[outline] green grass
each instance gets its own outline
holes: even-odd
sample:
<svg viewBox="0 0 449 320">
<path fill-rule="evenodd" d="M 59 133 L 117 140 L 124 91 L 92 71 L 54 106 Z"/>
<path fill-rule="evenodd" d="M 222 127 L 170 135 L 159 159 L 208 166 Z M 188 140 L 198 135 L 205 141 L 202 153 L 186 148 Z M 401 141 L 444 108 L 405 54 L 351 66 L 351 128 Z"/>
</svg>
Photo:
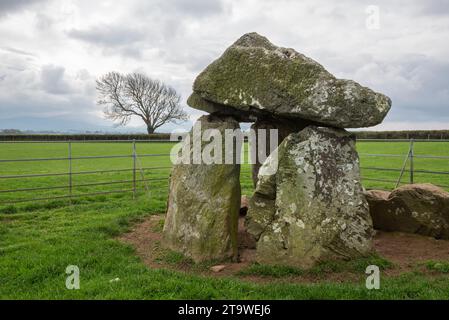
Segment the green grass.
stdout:
<svg viewBox="0 0 449 320">
<path fill-rule="evenodd" d="M 305 271 L 299 268 L 295 267 L 280 265 L 266 265 L 255 263 L 240 271 L 239 274 L 245 276 L 258 276 L 267 277 L 280 278 L 292 276 L 300 276 L 305 274 Z"/>
<path fill-rule="evenodd" d="M 428 270 L 435 271 L 442 273 L 449 273 L 449 264 L 448 262 L 440 261 L 427 261 L 425 264 L 425 265 Z"/>
<path fill-rule="evenodd" d="M 400 169 L 403 164 L 409 148 L 409 142 L 358 142 L 357 148 L 360 155 L 361 167 L 379 167 L 393 169 Z M 378 188 L 383 189 L 393 189 L 396 183 L 389 183 L 372 181 L 366 180 L 366 178 L 392 180 L 396 181 L 399 176 L 399 172 L 389 171 L 381 171 L 362 169 L 361 174 L 364 179 L 363 183 L 366 188 L 374 189 Z M 449 142 L 414 142 L 414 154 L 418 156 L 428 155 L 449 157 Z M 449 172 L 449 159 L 430 159 L 414 158 L 414 170 L 421 170 L 441 172 Z M 438 185 L 449 186 L 449 174 L 436 174 L 418 173 L 414 172 L 414 183 L 432 183 Z M 404 155 L 401 157 L 380 157 L 366 156 L 367 153 L 372 154 L 395 154 Z M 410 173 L 406 171 L 400 183 L 409 183 L 410 179 Z M 410 170 L 410 162 L 407 162 L 406 170 Z M 449 190 L 448 186 L 444 189 Z"/>
<path fill-rule="evenodd" d="M 178 267 L 182 267 L 183 265 L 187 265 L 192 266 L 195 264 L 193 260 L 187 257 L 181 253 L 166 249 L 161 248 L 159 243 L 156 247 L 159 251 L 156 255 L 155 261 L 161 263 L 165 263 L 172 266 Z"/>
<path fill-rule="evenodd" d="M 64 143 L 14 143 L 12 144 L 0 144 L 0 159 L 46 158 L 67 157 L 68 153 L 68 145 Z M 111 172 L 83 175 L 72 175 L 73 195 L 79 195 L 85 193 L 127 190 L 132 189 L 132 183 L 115 184 L 94 186 L 78 186 L 91 183 L 105 183 L 123 180 L 131 181 L 134 173 L 130 170 L 121 172 Z M 0 175 L 38 174 L 53 173 L 66 173 L 70 170 L 68 160 L 55 160 L 53 161 L 14 162 L 0 163 Z M 170 164 L 169 156 L 154 156 L 150 157 L 139 157 L 138 167 L 150 167 L 155 169 L 144 170 L 145 179 L 164 179 L 161 181 L 151 181 L 147 182 L 149 188 L 154 192 L 166 191 Z M 97 156 L 132 155 L 132 143 L 72 143 L 72 157 L 91 156 Z M 133 158 L 128 158 L 90 159 L 80 159 L 72 161 L 72 172 L 116 170 L 133 169 Z M 69 180 L 67 175 L 47 177 L 37 177 L 22 179 L 0 179 L 0 190 L 11 189 L 36 188 L 50 186 L 68 186 Z M 43 198 L 53 196 L 63 196 L 68 194 L 67 188 L 49 190 L 25 191 L 18 193 L 6 193 L 0 194 L 0 201 L 4 202 L 9 200 L 28 199 L 35 197 Z M 168 154 L 173 144 L 169 143 L 137 143 L 137 154 Z M 144 191 L 144 182 L 138 182 L 138 188 Z M 142 180 L 140 169 L 137 173 L 137 180 Z"/>
<path fill-rule="evenodd" d="M 409 144 L 405 142 L 360 142 L 356 145 L 361 156 L 361 167 L 380 167 L 392 169 L 400 169 L 408 150 Z M 0 148 L 0 159 L 48 158 L 67 157 L 69 146 L 65 143 L 1 143 Z M 102 173 L 72 176 L 73 190 L 73 195 L 81 195 L 85 193 L 96 192 L 128 190 L 132 189 L 132 182 L 127 183 L 93 186 L 78 186 L 91 183 L 105 183 L 133 179 L 132 170 L 123 172 Z M 154 156 L 150 157 L 139 157 L 138 167 L 154 168 L 143 170 L 143 178 L 139 169 L 137 173 L 137 180 L 146 179 L 163 179 L 159 181 L 150 181 L 146 183 L 151 193 L 167 193 L 170 160 L 168 156 Z M 67 173 L 69 169 L 68 161 L 62 160 L 49 161 L 0 163 L 0 175 L 38 174 L 53 173 Z M 72 143 L 72 157 L 87 156 L 132 155 L 132 143 Z M 38 177 L 22 179 L 0 179 L 0 190 L 34 188 L 52 186 L 59 186 L 64 187 L 68 185 L 68 176 Z M 132 158 L 115 158 L 113 159 L 81 159 L 72 161 L 72 172 L 119 169 L 131 169 L 133 165 Z M 363 184 L 367 188 L 375 188 L 390 189 L 394 188 L 395 183 L 370 181 L 366 179 L 380 179 L 397 181 L 399 172 L 362 169 Z M 53 196 L 63 196 L 68 194 L 67 188 L 49 190 L 25 191 L 18 193 L 0 193 L 0 203 L 22 199 L 43 198 Z M 449 156 L 449 142 L 415 142 L 415 155 Z M 415 158 L 414 163 L 414 170 L 423 170 L 449 172 L 449 159 L 425 159 Z M 153 143 L 143 142 L 137 144 L 137 154 L 169 154 L 173 143 Z M 443 185 L 449 185 L 449 175 L 414 173 L 414 183 L 427 182 Z M 253 190 L 251 179 L 251 167 L 245 163 L 242 167 L 241 180 L 242 190 L 244 194 L 250 195 Z M 363 155 L 366 153 L 377 154 L 398 154 L 402 157 L 375 157 Z M 408 183 L 410 173 L 406 172 L 402 179 L 401 183 Z M 138 182 L 138 187 L 140 191 L 144 190 L 145 183 Z M 14 212 L 14 208 L 10 207 L 3 210 Z"/>
<path fill-rule="evenodd" d="M 350 298 L 363 299 L 400 298 L 404 299 L 439 298 L 449 298 L 449 282 L 446 276 L 430 278 L 417 274 L 409 274 L 393 279 L 382 279 L 380 291 L 370 291 L 364 288 L 364 282 L 299 284 L 274 283 L 260 284 L 246 282 L 233 278 L 209 278 L 172 271 L 152 269 L 146 267 L 135 254 L 132 248 L 112 238 L 127 230 L 130 222 L 136 221 L 149 214 L 162 210 L 164 205 L 163 199 L 142 200 L 135 202 L 126 197 L 108 198 L 105 202 L 88 203 L 48 210 L 40 210 L 1 216 L 2 221 L 0 231 L 1 246 L 0 251 L 0 298 L 25 299 L 79 299 L 83 298 L 96 299 L 272 299 L 345 299 Z M 80 268 L 81 290 L 66 290 L 65 285 L 65 270 L 68 265 L 76 265 Z M 171 257 L 173 263 L 179 263 L 179 257 Z M 109 282 L 118 277 L 120 282 Z"/>
<path fill-rule="evenodd" d="M 364 273 L 368 265 L 374 265 L 378 266 L 380 270 L 385 270 L 393 267 L 393 263 L 380 256 L 373 254 L 369 256 L 347 261 L 331 261 L 323 262 L 314 267 L 307 272 L 311 274 L 318 275 L 328 273 L 339 273 L 346 272 L 359 273 Z"/>
<path fill-rule="evenodd" d="M 247 282 L 236 278 L 214 278 L 172 271 L 147 268 L 136 255 L 133 248 L 118 241 L 116 237 L 129 229 L 131 224 L 149 215 L 165 211 L 168 184 L 166 180 L 150 182 L 150 195 L 144 191 L 143 184 L 139 183 L 139 195 L 135 200 L 130 193 L 74 198 L 71 204 L 65 200 L 37 201 L 21 204 L 0 206 L 0 299 L 232 299 L 424 299 L 449 298 L 449 276 L 444 273 L 429 277 L 419 273 L 405 274 L 396 278 L 381 278 L 381 290 L 366 290 L 364 281 L 358 282 L 299 284 L 278 282 L 264 284 Z M 64 157 L 67 153 L 67 144 L 22 144 L 0 144 L 0 159 L 9 159 L 39 157 Z M 67 161 L 44 162 L 0 163 L 0 175 L 30 174 L 68 171 Z M 131 154 L 131 144 L 99 143 L 73 144 L 73 156 L 90 155 L 114 155 Z M 103 170 L 132 167 L 132 158 L 116 159 L 73 160 L 73 171 Z M 0 190 L 68 184 L 66 176 L 44 178 L 14 179 L 0 179 Z M 407 143 L 359 143 L 359 152 L 378 153 L 406 153 Z M 67 194 L 67 190 L 56 189 L 49 191 L 28 191 L 21 194 L 0 193 L 0 202 Z M 74 176 L 74 184 L 131 179 L 131 172 Z M 66 290 L 65 285 L 65 270 L 68 265 L 76 265 L 80 268 L 81 290 Z M 416 143 L 417 154 L 449 155 L 449 145 L 441 143 Z M 372 166 L 398 168 L 402 162 L 401 158 L 375 158 L 361 156 L 362 166 Z M 152 153 L 168 153 L 172 145 L 167 143 L 138 143 L 137 154 Z M 449 171 L 449 160 L 415 161 L 416 169 Z M 363 272 L 370 261 L 356 261 L 353 266 L 323 265 L 316 272 L 323 272 L 350 269 L 354 272 Z M 123 185 L 111 185 L 75 188 L 74 194 L 131 188 L 130 183 Z M 143 167 L 169 166 L 168 156 L 140 158 Z M 242 180 L 243 193 L 250 195 L 252 191 L 249 166 L 243 165 Z M 297 271 L 288 268 L 272 269 L 259 267 L 254 272 L 275 274 L 281 278 Z M 168 178 L 169 169 L 145 170 L 145 178 Z M 447 184 L 447 176 L 416 176 L 417 181 Z M 363 175 L 387 179 L 396 177 L 397 173 L 363 171 Z M 182 257 L 169 255 L 163 258 L 176 264 L 182 262 Z M 391 188 L 390 184 L 379 184 L 365 181 L 365 186 Z M 374 264 L 389 264 L 378 257 Z M 118 283 L 109 281 L 119 277 Z"/>
<path fill-rule="evenodd" d="M 322 262 L 311 268 L 306 270 L 291 266 L 277 265 L 272 266 L 255 263 L 239 272 L 240 275 L 253 275 L 258 276 L 279 278 L 291 276 L 312 275 L 316 276 L 325 275 L 329 273 L 344 273 L 342 272 L 355 273 L 361 275 L 365 272 L 367 266 L 372 265 L 378 266 L 382 271 L 393 267 L 393 264 L 389 261 L 375 254 L 369 256 L 347 261 L 332 261 Z"/>
</svg>

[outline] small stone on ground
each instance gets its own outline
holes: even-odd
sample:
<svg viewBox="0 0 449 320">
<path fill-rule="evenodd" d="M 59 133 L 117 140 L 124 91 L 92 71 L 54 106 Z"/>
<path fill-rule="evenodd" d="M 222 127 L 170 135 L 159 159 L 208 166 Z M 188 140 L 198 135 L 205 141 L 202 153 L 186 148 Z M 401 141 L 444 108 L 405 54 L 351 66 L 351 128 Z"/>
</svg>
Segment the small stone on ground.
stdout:
<svg viewBox="0 0 449 320">
<path fill-rule="evenodd" d="M 217 265 L 210 268 L 210 270 L 214 272 L 220 272 L 226 268 L 226 266 L 224 265 Z"/>
</svg>

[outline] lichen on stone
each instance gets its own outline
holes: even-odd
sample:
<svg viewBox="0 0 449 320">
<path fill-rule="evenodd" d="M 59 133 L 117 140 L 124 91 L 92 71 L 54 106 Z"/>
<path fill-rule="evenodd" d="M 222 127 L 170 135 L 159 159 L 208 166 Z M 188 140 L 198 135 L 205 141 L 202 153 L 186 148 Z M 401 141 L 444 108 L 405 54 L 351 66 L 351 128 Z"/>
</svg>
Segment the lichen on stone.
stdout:
<svg viewBox="0 0 449 320">
<path fill-rule="evenodd" d="M 385 117 L 391 106 L 391 99 L 351 80 L 337 79 L 316 61 L 297 52 L 293 49 L 277 47 L 268 41 L 268 39 L 255 33 L 251 33 L 243 36 L 225 51 L 223 55 L 209 65 L 196 79 L 193 86 L 193 91 L 203 99 L 214 103 L 218 106 L 224 106 L 247 112 L 256 112 L 255 110 L 264 110 L 283 117 L 304 119 L 331 126 L 345 128 L 373 126 L 380 123 Z"/>
<path fill-rule="evenodd" d="M 290 134 L 281 144 L 278 149 L 278 171 L 273 175 L 266 177 L 261 176 L 249 205 L 248 216 L 248 229 L 257 239 L 257 257 L 260 262 L 269 264 L 280 263 L 309 267 L 323 260 L 337 258 L 352 258 L 368 254 L 371 249 L 372 225 L 360 180 L 359 170 L 353 137 L 342 129 L 308 127 L 301 132 Z"/>
<path fill-rule="evenodd" d="M 241 195 L 239 178 L 240 174 L 240 166 L 236 164 L 174 164 L 170 177 L 170 188 L 167 212 L 163 232 L 163 245 L 174 251 L 180 252 L 196 261 L 215 260 L 220 260 L 237 257 L 237 224 Z M 202 132 L 211 129 L 217 129 L 224 135 L 225 130 L 230 129 L 234 130 L 239 128 L 239 123 L 231 118 L 222 118 L 211 116 L 203 116 L 198 120 L 202 125 Z M 201 150 L 205 147 L 206 143 L 202 141 Z"/>
</svg>

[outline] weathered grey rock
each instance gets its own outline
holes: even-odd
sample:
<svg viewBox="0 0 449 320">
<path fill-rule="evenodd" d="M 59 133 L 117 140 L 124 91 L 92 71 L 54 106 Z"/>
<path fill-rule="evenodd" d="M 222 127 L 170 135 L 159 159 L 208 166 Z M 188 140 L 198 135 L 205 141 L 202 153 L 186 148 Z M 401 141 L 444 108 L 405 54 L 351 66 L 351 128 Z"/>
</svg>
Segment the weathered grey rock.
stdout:
<svg viewBox="0 0 449 320">
<path fill-rule="evenodd" d="M 440 188 L 430 184 L 415 184 L 401 186 L 390 193 L 385 191 L 371 190 L 365 193 L 369 206 L 374 228 L 385 231 L 395 231 L 419 234 L 433 237 L 439 239 L 449 239 L 449 193 Z"/>
<path fill-rule="evenodd" d="M 193 92 L 187 100 L 187 104 L 192 108 L 208 112 L 208 113 L 217 115 L 218 116 L 230 116 L 234 118 L 240 122 L 253 122 L 257 120 L 257 117 L 269 117 L 270 114 L 262 110 L 261 111 L 249 112 L 237 109 L 229 106 L 223 105 L 218 104 L 204 99 L 199 95 Z"/>
<path fill-rule="evenodd" d="M 171 173 L 168 206 L 163 233 L 163 245 L 175 251 L 181 252 L 197 261 L 232 258 L 237 257 L 237 233 L 241 194 L 239 178 L 240 168 L 239 164 L 180 164 L 174 165 Z M 218 129 L 224 138 L 225 129 L 239 129 L 239 124 L 233 118 L 220 118 L 211 115 L 202 117 L 197 121 L 201 123 L 203 134 L 206 129 Z M 204 150 L 207 143 L 203 142 L 200 150 Z M 191 145 L 191 154 L 195 151 Z M 223 150 L 226 143 L 222 142 Z M 191 131 L 190 136 L 194 136 Z"/>
<path fill-rule="evenodd" d="M 309 121 L 298 119 L 293 120 L 285 119 L 259 118 L 251 127 L 251 129 L 254 130 L 256 139 L 256 157 L 255 162 L 252 166 L 252 176 L 254 187 L 256 186 L 258 179 L 258 173 L 262 163 L 264 159 L 259 158 L 259 150 L 261 147 L 265 147 L 260 151 L 267 156 L 270 154 L 270 150 L 278 147 L 278 146 L 289 134 L 301 131 L 303 129 L 311 124 Z M 270 132 L 271 129 L 276 129 L 278 133 L 277 145 L 271 147 Z M 259 130 L 264 130 L 265 134 L 266 142 L 265 146 L 259 145 Z"/>
<path fill-rule="evenodd" d="M 188 103 L 192 107 L 211 112 L 235 113 L 232 109 L 236 109 L 246 116 L 252 115 L 271 114 L 278 116 L 304 119 L 331 126 L 344 128 L 367 127 L 381 123 L 391 106 L 391 100 L 384 95 L 377 93 L 350 80 L 342 80 L 336 78 L 315 61 L 291 49 L 278 47 L 270 43 L 268 39 L 255 33 L 250 33 L 244 35 L 225 51 L 223 55 L 207 67 L 196 79 L 193 86 L 194 96 L 189 102 L 197 99 L 197 103 Z M 208 102 L 200 103 L 198 97 Z"/>
<path fill-rule="evenodd" d="M 354 138 L 344 130 L 327 128 L 308 127 L 302 131 L 290 135 L 279 145 L 276 162 L 276 153 L 271 154 L 259 171 L 259 179 L 254 196 L 250 200 L 247 222 L 248 232 L 257 238 L 257 260 L 262 263 L 296 265 L 302 267 L 310 267 L 321 260 L 358 257 L 370 253 L 373 233 L 371 219 L 360 181 L 358 156 L 355 150 Z M 276 173 L 267 174 L 273 167 L 278 169 Z"/>
</svg>

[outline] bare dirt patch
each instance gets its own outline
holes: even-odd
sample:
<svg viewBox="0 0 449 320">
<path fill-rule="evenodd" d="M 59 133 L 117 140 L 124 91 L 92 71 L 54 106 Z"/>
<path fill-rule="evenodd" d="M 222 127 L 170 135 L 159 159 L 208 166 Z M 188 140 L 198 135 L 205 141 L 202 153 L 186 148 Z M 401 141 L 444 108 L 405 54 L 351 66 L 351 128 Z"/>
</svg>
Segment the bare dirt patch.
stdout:
<svg viewBox="0 0 449 320">
<path fill-rule="evenodd" d="M 298 274 L 288 274 L 278 277 L 254 274 L 245 274 L 245 270 L 253 265 L 255 261 L 255 254 L 254 245 L 243 228 L 243 216 L 239 222 L 239 262 L 224 262 L 196 264 L 181 255 L 168 251 L 161 246 L 163 215 L 153 215 L 135 225 L 130 232 L 121 236 L 119 240 L 134 247 L 137 253 L 146 265 L 152 268 L 161 268 L 204 275 L 219 277 L 228 276 L 235 276 L 243 280 L 254 282 L 276 281 L 301 282 L 317 282 L 322 281 L 343 282 L 364 280 L 366 276 L 363 272 L 354 272 L 354 270 L 336 270 L 325 268 L 321 272 Z M 384 271 L 386 276 L 395 276 L 412 271 L 418 271 L 432 275 L 432 271 L 426 270 L 423 264 L 429 261 L 449 261 L 449 241 L 431 238 L 418 235 L 392 232 L 384 232 L 378 231 L 374 239 L 374 251 L 381 257 L 392 263 L 394 267 L 388 268 Z M 210 268 L 217 265 L 225 266 L 218 272 L 214 272 Z"/>
<path fill-rule="evenodd" d="M 429 237 L 419 235 L 396 232 L 385 232 L 377 231 L 374 241 L 374 248 L 379 254 L 395 264 L 396 268 L 390 270 L 386 273 L 395 274 L 415 270 L 422 264 L 429 261 L 449 261 L 449 240 L 439 240 Z"/>
<path fill-rule="evenodd" d="M 158 229 L 160 221 L 162 221 L 163 217 L 162 215 L 153 215 L 140 223 L 136 224 L 130 232 L 123 235 L 119 238 L 122 241 L 133 246 L 138 254 L 143 260 L 145 264 L 151 267 L 155 268 L 159 268 L 162 266 L 155 262 L 156 252 L 157 247 L 161 240 L 161 231 Z"/>
</svg>

